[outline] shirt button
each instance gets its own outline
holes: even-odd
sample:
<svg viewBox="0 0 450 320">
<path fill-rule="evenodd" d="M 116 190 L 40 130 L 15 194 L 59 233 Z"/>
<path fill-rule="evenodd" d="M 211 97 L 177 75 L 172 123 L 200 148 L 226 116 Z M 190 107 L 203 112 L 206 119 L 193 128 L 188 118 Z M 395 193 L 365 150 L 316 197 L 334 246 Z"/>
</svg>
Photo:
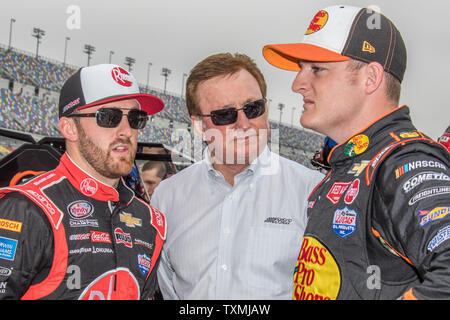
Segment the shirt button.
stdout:
<svg viewBox="0 0 450 320">
<path fill-rule="evenodd" d="M 227 271 L 228 270 L 228 266 L 226 264 L 222 264 L 224 265 L 221 265 L 222 270 Z"/>
<path fill-rule="evenodd" d="M 225 228 L 224 231 L 224 233 L 228 235 L 229 234 L 231 233 L 231 229 L 229 228 Z"/>
</svg>

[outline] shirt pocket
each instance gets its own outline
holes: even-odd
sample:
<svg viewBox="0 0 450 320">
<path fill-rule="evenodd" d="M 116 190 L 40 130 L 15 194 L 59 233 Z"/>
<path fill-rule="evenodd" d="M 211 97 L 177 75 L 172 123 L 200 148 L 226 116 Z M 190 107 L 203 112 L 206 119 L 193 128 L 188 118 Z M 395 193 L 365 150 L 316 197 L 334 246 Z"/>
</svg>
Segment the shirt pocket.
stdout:
<svg viewBox="0 0 450 320">
<path fill-rule="evenodd" d="M 248 286 L 258 290 L 263 298 L 266 296 L 271 298 L 282 295 L 286 298 L 290 298 L 292 294 L 294 269 L 300 248 L 302 235 L 300 231 L 295 228 L 259 226 L 251 226 L 249 232 L 249 239 L 247 248 L 246 259 L 243 269 L 243 276 Z"/>
</svg>

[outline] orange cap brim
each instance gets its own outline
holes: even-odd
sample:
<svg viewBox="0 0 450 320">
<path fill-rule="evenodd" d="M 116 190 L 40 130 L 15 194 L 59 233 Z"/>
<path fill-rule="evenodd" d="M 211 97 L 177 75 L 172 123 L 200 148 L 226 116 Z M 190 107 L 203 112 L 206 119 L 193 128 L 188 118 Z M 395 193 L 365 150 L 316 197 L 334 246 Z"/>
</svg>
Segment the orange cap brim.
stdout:
<svg viewBox="0 0 450 320">
<path fill-rule="evenodd" d="M 269 63 L 278 68 L 290 71 L 299 71 L 300 69 L 298 62 L 300 60 L 323 62 L 333 62 L 350 60 L 350 58 L 330 50 L 310 44 L 304 43 L 292 43 L 288 44 L 284 44 L 268 45 L 264 46 L 262 52 L 264 57 Z"/>
</svg>

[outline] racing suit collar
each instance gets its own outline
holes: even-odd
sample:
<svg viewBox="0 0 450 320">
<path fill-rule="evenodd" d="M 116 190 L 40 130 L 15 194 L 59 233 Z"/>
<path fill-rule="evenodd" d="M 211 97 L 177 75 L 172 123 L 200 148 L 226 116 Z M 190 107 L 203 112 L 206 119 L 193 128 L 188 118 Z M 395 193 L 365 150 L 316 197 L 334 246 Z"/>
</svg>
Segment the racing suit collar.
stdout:
<svg viewBox="0 0 450 320">
<path fill-rule="evenodd" d="M 374 147 L 377 143 L 381 143 L 389 133 L 394 124 L 398 129 L 400 123 L 405 123 L 405 130 L 414 129 L 410 124 L 411 121 L 409 107 L 403 105 L 386 114 L 361 131 L 353 135 L 353 136 L 342 143 L 335 146 L 331 151 L 328 157 L 328 161 L 332 168 L 335 167 L 344 161 L 355 161 L 355 158 L 359 158 L 364 157 L 364 152 Z"/>
<path fill-rule="evenodd" d="M 120 201 L 128 204 L 134 197 L 134 192 L 125 185 L 122 179 L 120 179 L 117 189 L 105 184 L 91 176 L 79 167 L 70 157 L 66 151 L 60 159 L 60 163 L 56 169 L 58 171 L 69 180 L 69 181 L 78 191 L 87 196 L 100 201 L 113 201 L 115 202 Z"/>
</svg>

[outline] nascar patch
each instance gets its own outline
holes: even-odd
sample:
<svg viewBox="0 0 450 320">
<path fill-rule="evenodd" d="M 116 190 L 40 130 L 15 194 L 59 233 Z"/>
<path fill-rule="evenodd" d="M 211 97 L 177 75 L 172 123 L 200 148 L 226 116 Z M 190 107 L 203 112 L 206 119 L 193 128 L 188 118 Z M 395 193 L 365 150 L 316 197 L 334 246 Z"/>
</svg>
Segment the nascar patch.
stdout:
<svg viewBox="0 0 450 320">
<path fill-rule="evenodd" d="M 434 161 L 418 160 L 419 161 L 410 162 L 403 165 L 395 169 L 395 178 L 397 179 L 406 173 L 414 170 L 418 168 L 439 168 L 445 170 L 446 170 L 446 166 L 438 161 Z"/>
</svg>

